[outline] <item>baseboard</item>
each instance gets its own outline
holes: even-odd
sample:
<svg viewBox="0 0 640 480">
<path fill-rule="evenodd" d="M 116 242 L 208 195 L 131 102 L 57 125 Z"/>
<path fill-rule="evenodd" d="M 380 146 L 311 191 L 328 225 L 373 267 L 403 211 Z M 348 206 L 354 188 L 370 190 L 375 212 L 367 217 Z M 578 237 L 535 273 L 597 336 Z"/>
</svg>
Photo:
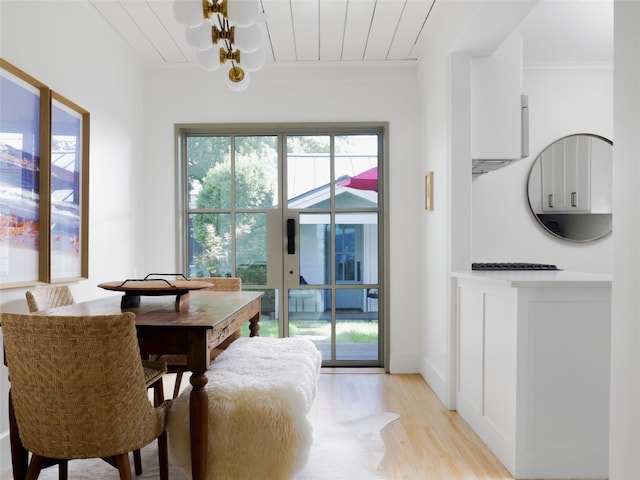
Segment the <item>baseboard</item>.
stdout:
<svg viewBox="0 0 640 480">
<path fill-rule="evenodd" d="M 385 372 L 384 368 L 376 367 L 322 367 L 319 374 L 384 374 Z"/>
<path fill-rule="evenodd" d="M 449 383 L 447 382 L 446 375 L 425 358 L 422 359 L 420 372 L 427 383 L 446 408 L 453 410 L 455 409 L 455 399 L 450 398 L 449 391 Z"/>
<path fill-rule="evenodd" d="M 393 352 L 390 356 L 389 372 L 393 374 L 412 374 L 419 373 L 419 358 L 417 354 L 393 354 Z"/>
</svg>

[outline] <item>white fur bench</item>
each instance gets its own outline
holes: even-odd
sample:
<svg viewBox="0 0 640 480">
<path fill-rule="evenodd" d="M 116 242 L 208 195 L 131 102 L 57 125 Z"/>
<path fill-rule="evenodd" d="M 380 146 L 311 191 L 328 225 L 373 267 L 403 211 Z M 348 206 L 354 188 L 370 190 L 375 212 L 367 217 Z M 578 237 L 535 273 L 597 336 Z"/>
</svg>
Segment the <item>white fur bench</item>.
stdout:
<svg viewBox="0 0 640 480">
<path fill-rule="evenodd" d="M 235 341 L 213 362 L 207 375 L 209 380 L 206 386 L 209 402 L 207 480 L 253 479 L 286 480 L 299 472 L 306 463 L 312 442 L 312 429 L 307 417 L 315 397 L 322 355 L 311 341 L 299 338 L 287 338 L 245 337 Z M 173 403 L 168 420 L 169 445 L 172 461 L 191 476 L 189 429 L 189 394 L 191 389 L 187 388 Z"/>
</svg>

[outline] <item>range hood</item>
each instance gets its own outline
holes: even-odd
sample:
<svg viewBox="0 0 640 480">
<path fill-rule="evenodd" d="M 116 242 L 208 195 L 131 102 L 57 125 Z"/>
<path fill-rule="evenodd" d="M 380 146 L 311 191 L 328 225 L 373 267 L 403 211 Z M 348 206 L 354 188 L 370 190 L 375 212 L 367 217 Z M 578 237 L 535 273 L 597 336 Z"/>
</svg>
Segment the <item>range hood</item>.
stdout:
<svg viewBox="0 0 640 480">
<path fill-rule="evenodd" d="M 506 166 L 513 162 L 529 156 L 529 122 L 528 99 L 528 95 L 521 95 L 520 123 L 521 125 L 521 147 L 520 157 L 516 158 L 476 158 L 472 159 L 472 177 L 475 178 L 480 175 L 488 173 Z"/>
</svg>

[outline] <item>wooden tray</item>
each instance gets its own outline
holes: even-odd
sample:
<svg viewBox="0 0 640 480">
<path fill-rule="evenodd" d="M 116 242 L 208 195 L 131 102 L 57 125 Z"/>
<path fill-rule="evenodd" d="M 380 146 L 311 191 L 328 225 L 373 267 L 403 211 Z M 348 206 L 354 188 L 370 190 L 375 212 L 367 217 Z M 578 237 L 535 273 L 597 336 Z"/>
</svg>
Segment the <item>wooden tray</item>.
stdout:
<svg viewBox="0 0 640 480">
<path fill-rule="evenodd" d="M 143 279 L 128 279 L 123 281 L 105 282 L 97 286 L 107 290 L 124 292 L 121 303 L 121 308 L 130 307 L 138 307 L 140 304 L 140 296 L 153 296 L 176 295 L 176 310 L 179 310 L 181 305 L 187 298 L 189 291 L 211 287 L 212 283 L 203 281 L 184 279 L 167 280 L 163 278 L 148 279 L 152 275 L 162 275 L 160 274 L 149 274 Z"/>
</svg>

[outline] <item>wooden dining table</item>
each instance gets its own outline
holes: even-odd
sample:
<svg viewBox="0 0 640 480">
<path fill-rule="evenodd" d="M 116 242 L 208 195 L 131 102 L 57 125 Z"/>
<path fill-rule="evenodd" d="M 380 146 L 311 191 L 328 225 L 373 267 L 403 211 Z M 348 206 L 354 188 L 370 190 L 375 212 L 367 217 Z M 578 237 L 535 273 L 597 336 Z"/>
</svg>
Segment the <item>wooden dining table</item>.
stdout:
<svg viewBox="0 0 640 480">
<path fill-rule="evenodd" d="M 140 351 L 143 358 L 159 354 L 186 354 L 188 367 L 191 372 L 190 382 L 193 387 L 190 394 L 190 431 L 192 476 L 193 480 L 204 480 L 206 475 L 208 435 L 208 399 L 205 387 L 208 381 L 206 374 L 211 360 L 210 351 L 248 321 L 251 336 L 258 336 L 262 292 L 248 291 L 229 292 L 200 290 L 190 292 L 177 304 L 174 297 L 164 296 L 154 296 L 142 297 L 138 307 L 121 307 L 122 296 L 111 296 L 41 311 L 33 314 L 40 315 L 58 315 L 79 316 L 116 314 L 126 311 L 134 312 Z M 27 455 L 19 440 L 15 420 L 11 429 L 11 443 L 14 479 L 21 480 L 25 478 L 27 466 Z"/>
</svg>

